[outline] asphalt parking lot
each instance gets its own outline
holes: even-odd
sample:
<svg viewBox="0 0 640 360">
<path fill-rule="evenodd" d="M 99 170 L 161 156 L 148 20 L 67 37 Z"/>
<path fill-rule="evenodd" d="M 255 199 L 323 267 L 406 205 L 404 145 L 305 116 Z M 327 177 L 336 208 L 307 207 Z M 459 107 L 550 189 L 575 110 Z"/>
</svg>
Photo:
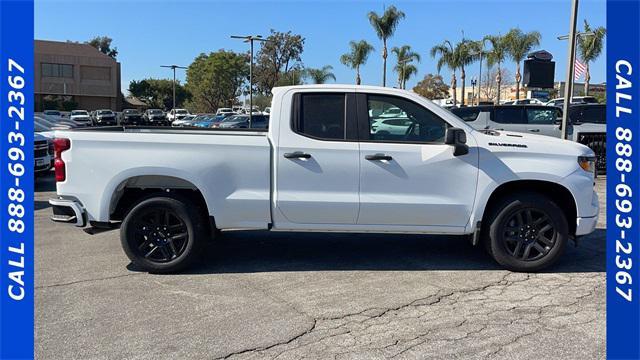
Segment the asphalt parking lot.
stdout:
<svg viewBox="0 0 640 360">
<path fill-rule="evenodd" d="M 36 179 L 35 225 L 36 291 L 36 357 L 42 359 L 152 359 L 202 358 L 263 359 L 337 358 L 360 359 L 397 358 L 596 359 L 605 358 L 605 240 L 604 207 L 596 233 L 581 239 L 579 247 L 569 246 L 560 263 L 547 272 L 536 274 L 512 273 L 501 269 L 482 251 L 460 238 L 419 236 L 241 232 L 227 233 L 205 251 L 203 264 L 185 275 L 154 275 L 135 271 L 121 249 L 117 230 L 91 236 L 73 226 L 51 223 L 47 200 L 56 192 L 52 176 Z M 604 205 L 605 178 L 596 181 Z"/>
</svg>

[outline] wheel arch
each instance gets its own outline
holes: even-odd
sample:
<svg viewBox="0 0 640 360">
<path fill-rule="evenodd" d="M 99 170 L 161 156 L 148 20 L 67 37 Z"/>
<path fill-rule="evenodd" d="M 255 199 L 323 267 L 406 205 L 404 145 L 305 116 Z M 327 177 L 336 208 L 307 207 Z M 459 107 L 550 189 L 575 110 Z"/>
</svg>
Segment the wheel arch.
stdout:
<svg viewBox="0 0 640 360">
<path fill-rule="evenodd" d="M 135 175 L 127 177 L 117 182 L 110 194 L 109 198 L 104 200 L 103 204 L 107 206 L 107 213 L 110 220 L 121 221 L 132 207 L 143 199 L 162 194 L 175 194 L 190 200 L 203 211 L 211 217 L 211 207 L 206 200 L 206 196 L 194 182 L 177 176 L 169 175 L 148 175 Z"/>
<path fill-rule="evenodd" d="M 520 191 L 533 192 L 547 196 L 557 203 L 566 216 L 569 227 L 569 234 L 573 236 L 576 232 L 577 207 L 577 203 L 571 191 L 566 187 L 558 183 L 542 180 L 515 180 L 501 184 L 494 189 L 488 197 L 482 208 L 482 221 L 483 227 L 489 223 L 487 218 L 493 206 L 499 202 L 497 201 L 506 195 Z"/>
</svg>

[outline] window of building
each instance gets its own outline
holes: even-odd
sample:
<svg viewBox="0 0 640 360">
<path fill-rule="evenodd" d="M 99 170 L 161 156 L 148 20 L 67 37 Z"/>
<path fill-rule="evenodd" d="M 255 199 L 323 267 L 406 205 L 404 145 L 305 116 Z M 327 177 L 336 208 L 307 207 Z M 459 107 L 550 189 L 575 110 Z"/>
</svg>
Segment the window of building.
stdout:
<svg viewBox="0 0 640 360">
<path fill-rule="evenodd" d="M 41 63 L 41 77 L 52 77 L 69 78 L 73 78 L 73 65 L 67 64 Z"/>
</svg>

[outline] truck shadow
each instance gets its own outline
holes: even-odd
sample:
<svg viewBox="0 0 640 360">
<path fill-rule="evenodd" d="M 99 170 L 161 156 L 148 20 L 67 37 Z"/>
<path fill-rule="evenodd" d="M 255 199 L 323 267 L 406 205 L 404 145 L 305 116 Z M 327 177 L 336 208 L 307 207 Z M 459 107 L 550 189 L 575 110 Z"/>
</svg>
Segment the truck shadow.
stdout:
<svg viewBox="0 0 640 360">
<path fill-rule="evenodd" d="M 325 233 L 286 233 L 253 231 L 227 232 L 213 244 L 207 247 L 201 263 L 193 267 L 187 274 L 243 273 L 294 271 L 405 271 L 447 270 L 502 270 L 502 267 L 487 255 L 482 247 L 473 247 L 468 239 L 461 237 L 441 236 Z M 605 229 L 598 229 L 594 233 L 580 239 L 578 248 L 571 241 L 559 262 L 545 272 L 551 273 L 588 272 L 605 272 Z"/>
</svg>

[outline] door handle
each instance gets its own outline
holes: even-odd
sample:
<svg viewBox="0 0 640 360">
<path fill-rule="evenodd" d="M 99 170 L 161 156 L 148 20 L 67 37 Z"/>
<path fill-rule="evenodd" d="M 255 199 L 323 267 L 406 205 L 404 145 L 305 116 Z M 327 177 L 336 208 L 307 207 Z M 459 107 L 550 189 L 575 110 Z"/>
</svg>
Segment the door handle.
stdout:
<svg viewBox="0 0 640 360">
<path fill-rule="evenodd" d="M 529 129 L 530 132 L 540 132 L 540 129 Z"/>
<path fill-rule="evenodd" d="M 299 151 L 295 151 L 297 152 L 290 153 L 286 153 L 285 152 L 284 157 L 288 159 L 293 159 L 298 158 L 298 159 L 302 158 L 307 159 L 311 158 L 311 154 L 306 153 Z"/>
<path fill-rule="evenodd" d="M 504 131 L 504 129 L 502 128 L 497 128 L 494 130 L 500 131 Z"/>
<path fill-rule="evenodd" d="M 367 160 L 374 161 L 378 160 L 382 160 L 391 161 L 393 158 L 390 156 L 383 154 L 374 154 L 372 155 L 366 155 L 365 158 Z"/>
</svg>

